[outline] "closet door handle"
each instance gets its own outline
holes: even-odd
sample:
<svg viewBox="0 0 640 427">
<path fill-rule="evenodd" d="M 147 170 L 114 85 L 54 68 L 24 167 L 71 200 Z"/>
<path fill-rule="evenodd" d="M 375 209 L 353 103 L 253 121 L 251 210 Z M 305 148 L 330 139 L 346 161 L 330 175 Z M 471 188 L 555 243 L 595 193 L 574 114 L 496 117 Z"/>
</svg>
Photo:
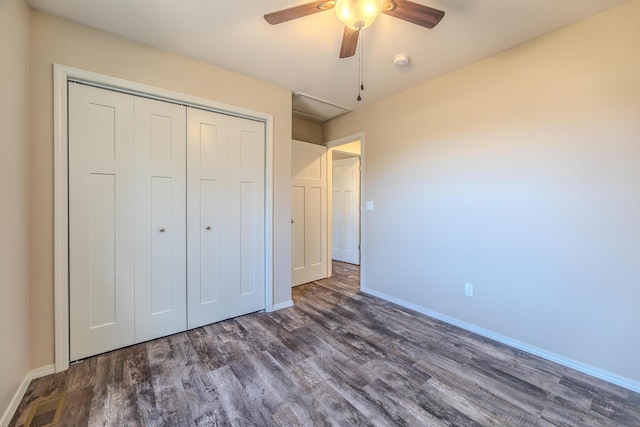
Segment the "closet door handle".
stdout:
<svg viewBox="0 0 640 427">
<path fill-rule="evenodd" d="M 163 227 L 162 227 L 158 230 L 162 233 L 163 233 L 167 230 Z"/>
<path fill-rule="evenodd" d="M 211 226 L 207 226 L 206 229 L 206 230 L 210 230 L 213 228 Z"/>
</svg>

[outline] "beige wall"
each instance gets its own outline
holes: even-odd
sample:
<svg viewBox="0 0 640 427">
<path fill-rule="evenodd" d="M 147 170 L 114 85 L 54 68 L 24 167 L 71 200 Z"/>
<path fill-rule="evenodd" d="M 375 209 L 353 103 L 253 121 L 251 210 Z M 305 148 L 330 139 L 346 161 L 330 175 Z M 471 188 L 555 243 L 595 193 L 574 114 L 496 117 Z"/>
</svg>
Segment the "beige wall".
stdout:
<svg viewBox="0 0 640 427">
<path fill-rule="evenodd" d="M 273 115 L 274 123 L 274 304 L 289 301 L 291 297 L 290 290 L 290 184 L 291 96 L 289 90 L 243 76 L 237 73 L 133 42 L 41 13 L 33 11 L 31 17 L 31 71 L 30 75 L 31 93 L 30 121 L 31 125 L 30 204 L 32 215 L 30 219 L 31 242 L 30 259 L 31 287 L 31 366 L 38 367 L 54 363 L 53 310 L 53 141 L 52 78 L 53 62 L 163 88 Z"/>
<path fill-rule="evenodd" d="M 29 34 L 29 10 L 23 0 L 0 0 L 0 71 L 0 196 L 1 202 L 0 215 L 0 335 L 2 342 L 0 346 L 0 418 L 29 370 L 29 299 L 28 254 L 28 133 L 27 119 L 28 115 L 28 56 Z"/>
<path fill-rule="evenodd" d="M 329 122 L 324 129 L 325 141 L 364 131 L 366 200 L 375 201 L 375 211 L 365 211 L 364 286 L 374 290 L 538 348 L 597 368 L 640 386 L 640 308 L 640 64 L 640 0 L 633 0 L 616 8 L 474 64 Z M 464 297 L 464 282 L 475 284 L 475 297 Z"/>
<path fill-rule="evenodd" d="M 292 138 L 296 140 L 322 145 L 323 144 L 322 131 L 322 124 L 320 123 L 294 116 L 292 118 Z"/>
</svg>

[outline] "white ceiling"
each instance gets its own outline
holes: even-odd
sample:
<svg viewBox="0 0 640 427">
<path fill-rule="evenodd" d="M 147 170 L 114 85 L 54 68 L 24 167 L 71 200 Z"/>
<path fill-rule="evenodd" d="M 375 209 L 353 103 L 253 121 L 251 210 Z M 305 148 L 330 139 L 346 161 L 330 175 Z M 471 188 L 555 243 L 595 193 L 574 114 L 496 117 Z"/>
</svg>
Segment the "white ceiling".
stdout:
<svg viewBox="0 0 640 427">
<path fill-rule="evenodd" d="M 622 3 L 627 0 L 413 0 L 419 3 L 445 11 L 445 18 L 433 29 L 429 30 L 382 14 L 364 33 L 364 84 L 363 100 L 358 103 L 358 55 L 345 59 L 338 58 L 343 28 L 331 10 L 273 26 L 261 17 L 266 13 L 305 3 L 303 0 L 27 0 L 34 8 L 127 38 L 214 64 L 318 98 L 352 109 L 405 89 Z M 411 59 L 410 65 L 405 69 L 394 68 L 391 58 L 398 53 L 407 53 Z"/>
</svg>

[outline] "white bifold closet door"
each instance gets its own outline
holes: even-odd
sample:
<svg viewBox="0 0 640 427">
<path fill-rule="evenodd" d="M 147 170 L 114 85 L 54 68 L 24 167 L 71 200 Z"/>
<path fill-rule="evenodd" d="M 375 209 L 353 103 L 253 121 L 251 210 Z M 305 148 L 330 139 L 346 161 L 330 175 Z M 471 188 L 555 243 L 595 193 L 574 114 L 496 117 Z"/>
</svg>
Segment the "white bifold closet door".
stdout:
<svg viewBox="0 0 640 427">
<path fill-rule="evenodd" d="M 135 343 L 133 324 L 134 320 L 134 205 L 135 197 L 134 176 L 134 97 L 75 84 L 69 84 L 69 160 L 69 240 L 70 312 L 70 359 L 75 360 Z"/>
<path fill-rule="evenodd" d="M 70 360 L 75 360 L 265 308 L 265 123 L 69 82 L 69 220 Z"/>
<path fill-rule="evenodd" d="M 188 109 L 188 122 L 187 196 L 188 204 L 188 285 L 189 329 L 263 309 L 265 302 L 265 243 L 264 239 L 265 183 L 265 127 L 264 123 L 196 109 Z"/>
<path fill-rule="evenodd" d="M 186 330 L 187 309 L 185 288 L 187 280 L 186 271 L 186 116 L 184 106 L 139 97 L 135 97 L 135 257 L 135 341 L 140 342 Z"/>
<path fill-rule="evenodd" d="M 70 290 L 70 358 L 74 360 L 177 332 L 186 330 L 186 127 L 184 107 L 83 85 L 69 83 L 69 210 Z"/>
</svg>

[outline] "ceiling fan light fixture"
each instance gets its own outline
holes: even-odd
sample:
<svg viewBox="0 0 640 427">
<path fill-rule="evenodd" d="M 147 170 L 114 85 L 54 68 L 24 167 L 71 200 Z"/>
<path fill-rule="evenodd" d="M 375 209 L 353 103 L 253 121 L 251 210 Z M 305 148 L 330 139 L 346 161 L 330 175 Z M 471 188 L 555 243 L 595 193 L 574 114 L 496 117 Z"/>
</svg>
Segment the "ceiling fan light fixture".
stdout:
<svg viewBox="0 0 640 427">
<path fill-rule="evenodd" d="M 377 17 L 382 11 L 385 0 L 336 0 L 334 9 L 337 17 L 344 25 L 353 30 L 361 30 L 369 26 Z"/>
</svg>

